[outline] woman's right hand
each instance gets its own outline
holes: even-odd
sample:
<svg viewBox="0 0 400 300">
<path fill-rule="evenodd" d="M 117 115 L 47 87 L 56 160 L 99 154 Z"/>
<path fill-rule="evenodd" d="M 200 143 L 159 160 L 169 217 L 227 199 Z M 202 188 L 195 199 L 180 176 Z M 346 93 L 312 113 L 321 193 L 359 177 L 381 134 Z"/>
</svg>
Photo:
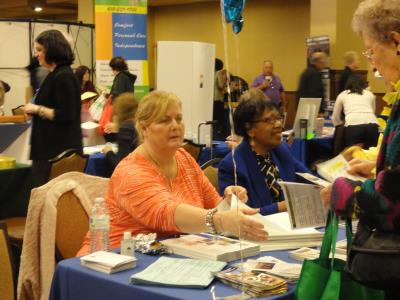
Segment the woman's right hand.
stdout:
<svg viewBox="0 0 400 300">
<path fill-rule="evenodd" d="M 239 213 L 235 210 L 221 212 L 215 213 L 215 224 L 217 232 L 226 232 L 245 239 L 247 240 L 262 241 L 266 241 L 268 238 L 268 233 L 262 224 L 253 220 L 245 215 L 252 215 L 258 213 L 259 209 L 247 208 L 245 209 L 240 209 Z M 239 225 L 240 227 L 240 233 L 239 230 Z"/>
<path fill-rule="evenodd" d="M 375 176 L 372 172 L 376 165 L 376 163 L 372 161 L 365 160 L 359 159 L 354 159 L 349 162 L 350 167 L 347 171 L 348 173 L 352 175 L 356 175 L 368 178 L 372 178 Z"/>
</svg>

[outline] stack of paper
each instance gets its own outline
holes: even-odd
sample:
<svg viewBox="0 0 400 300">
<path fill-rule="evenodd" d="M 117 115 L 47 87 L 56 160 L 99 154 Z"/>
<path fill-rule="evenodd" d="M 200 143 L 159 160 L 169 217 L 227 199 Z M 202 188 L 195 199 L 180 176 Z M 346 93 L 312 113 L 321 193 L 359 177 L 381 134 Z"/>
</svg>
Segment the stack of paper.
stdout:
<svg viewBox="0 0 400 300">
<path fill-rule="evenodd" d="M 264 256 L 256 259 L 257 260 L 249 259 L 244 263 L 243 262 L 243 267 L 245 271 L 249 271 L 262 272 L 279 277 L 289 282 L 293 283 L 298 281 L 301 271 L 302 265 L 294 263 L 288 263 L 271 256 Z"/>
<path fill-rule="evenodd" d="M 290 257 L 296 260 L 302 261 L 305 259 L 309 260 L 313 260 L 319 258 L 320 252 L 320 250 L 310 248 L 306 247 L 302 247 L 302 248 L 292 251 L 289 252 L 289 257 Z M 346 253 L 342 254 L 338 253 L 335 253 L 335 258 L 337 258 L 346 261 L 347 257 Z M 332 257 L 332 255 L 329 256 Z"/>
<path fill-rule="evenodd" d="M 289 217 L 287 212 L 278 213 L 262 217 L 265 221 L 263 223 L 269 234 L 268 241 L 260 243 L 261 251 L 265 251 L 282 250 L 298 248 L 304 246 L 309 247 L 321 245 L 323 233 L 318 231 L 314 228 L 292 229 L 291 228 Z"/>
<path fill-rule="evenodd" d="M 80 258 L 80 262 L 82 266 L 98 271 L 110 274 L 113 273 L 118 272 L 136 267 L 137 259 L 134 257 L 122 255 L 111 252 L 102 251 L 98 251 L 91 254 L 84 256 Z"/>
<path fill-rule="evenodd" d="M 138 284 L 168 286 L 180 287 L 203 288 L 207 287 L 214 278 L 214 273 L 222 270 L 226 266 L 226 262 L 222 262 L 203 260 L 198 260 L 166 257 L 162 257 L 142 271 L 131 276 L 131 283 Z"/>
<path fill-rule="evenodd" d="M 224 237 L 217 237 L 207 234 L 196 235 L 190 234 L 192 235 L 184 235 L 178 238 L 168 239 L 161 242 L 172 250 L 176 254 L 191 258 L 215 260 L 227 262 L 236 260 L 242 257 L 247 257 L 257 255 L 260 250 L 260 246 L 250 242 L 241 242 L 237 240 Z"/>
<path fill-rule="evenodd" d="M 243 271 L 237 267 L 231 267 L 226 270 L 216 273 L 216 277 L 226 284 L 241 290 L 251 297 L 263 297 L 285 293 L 287 292 L 287 282 L 280 278 L 267 274 L 263 272 Z"/>
</svg>

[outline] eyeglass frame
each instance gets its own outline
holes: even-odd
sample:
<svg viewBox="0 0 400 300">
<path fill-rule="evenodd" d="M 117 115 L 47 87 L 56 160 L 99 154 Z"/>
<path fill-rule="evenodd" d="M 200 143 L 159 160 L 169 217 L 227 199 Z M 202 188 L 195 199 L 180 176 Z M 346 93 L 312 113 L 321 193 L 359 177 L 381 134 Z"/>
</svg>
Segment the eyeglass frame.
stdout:
<svg viewBox="0 0 400 300">
<path fill-rule="evenodd" d="M 362 52 L 362 55 L 366 57 L 368 61 L 373 61 L 373 58 L 374 52 L 372 48 L 370 48 L 366 49 L 366 50 Z"/>
<path fill-rule="evenodd" d="M 265 123 L 269 125 L 275 125 L 277 121 L 280 121 L 280 123 L 283 123 L 284 118 L 285 117 L 280 115 L 280 116 L 275 118 L 269 117 L 252 121 L 250 122 L 253 123 Z"/>
</svg>

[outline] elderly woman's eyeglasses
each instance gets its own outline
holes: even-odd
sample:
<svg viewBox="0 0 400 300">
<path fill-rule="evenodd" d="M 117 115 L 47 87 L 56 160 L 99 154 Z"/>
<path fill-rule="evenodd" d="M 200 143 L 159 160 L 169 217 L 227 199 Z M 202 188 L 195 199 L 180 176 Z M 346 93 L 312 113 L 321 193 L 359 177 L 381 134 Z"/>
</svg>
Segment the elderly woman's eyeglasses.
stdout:
<svg viewBox="0 0 400 300">
<path fill-rule="evenodd" d="M 361 53 L 367 58 L 368 61 L 372 61 L 373 59 L 373 54 L 374 54 L 372 49 L 370 48 Z"/>
<path fill-rule="evenodd" d="M 282 123 L 283 121 L 283 117 L 281 116 L 276 116 L 272 117 L 268 117 L 256 120 L 255 120 L 251 123 L 265 123 L 269 125 L 275 125 L 277 121 L 278 122 Z"/>
</svg>

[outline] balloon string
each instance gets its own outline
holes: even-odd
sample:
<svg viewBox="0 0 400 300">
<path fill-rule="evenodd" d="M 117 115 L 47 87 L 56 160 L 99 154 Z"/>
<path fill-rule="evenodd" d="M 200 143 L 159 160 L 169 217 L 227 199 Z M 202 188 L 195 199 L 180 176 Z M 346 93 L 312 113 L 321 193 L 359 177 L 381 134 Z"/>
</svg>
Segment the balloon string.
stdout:
<svg viewBox="0 0 400 300">
<path fill-rule="evenodd" d="M 227 28 L 224 16 L 224 9 L 223 4 L 224 0 L 220 0 L 221 10 L 221 17 L 223 34 L 224 48 L 224 57 L 226 69 L 227 76 L 226 77 L 227 82 L 225 83 L 227 87 L 229 118 L 230 130 L 231 138 L 235 137 L 235 132 L 233 122 L 233 114 L 231 93 L 230 84 L 230 70 L 228 53 L 228 49 Z M 242 245 L 241 230 L 242 230 L 240 222 L 239 223 L 238 229 L 239 235 L 239 242 L 240 260 L 240 264 L 242 273 L 241 278 L 241 295 L 243 299 L 245 298 L 244 283 L 244 271 L 243 267 L 244 263 L 244 259 Z M 237 170 L 235 156 L 235 147 L 233 146 L 231 150 L 232 156 L 233 167 L 234 177 L 234 185 L 237 186 Z M 239 206 L 237 203 L 236 210 L 237 215 L 239 215 Z M 237 62 L 239 61 L 237 56 Z"/>
</svg>

